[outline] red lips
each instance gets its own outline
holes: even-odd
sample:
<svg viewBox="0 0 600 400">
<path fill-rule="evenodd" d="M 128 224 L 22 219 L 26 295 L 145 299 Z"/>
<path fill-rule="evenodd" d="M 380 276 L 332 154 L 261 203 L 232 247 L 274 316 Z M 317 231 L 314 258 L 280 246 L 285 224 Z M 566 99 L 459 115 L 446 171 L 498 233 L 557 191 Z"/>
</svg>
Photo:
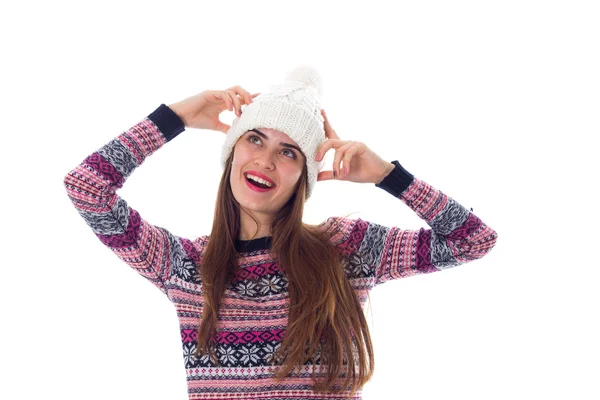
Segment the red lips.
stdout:
<svg viewBox="0 0 600 400">
<path fill-rule="evenodd" d="M 255 185 L 251 183 L 249 179 L 245 178 L 244 177 L 244 182 L 245 180 L 246 184 L 251 190 L 259 192 L 267 192 L 271 190 L 273 190 L 274 186 L 270 188 L 262 188 Z"/>
<path fill-rule="evenodd" d="M 275 184 L 269 177 L 256 171 L 252 171 L 252 170 L 250 171 L 246 171 L 246 173 L 249 173 L 253 175 L 261 178 L 265 180 L 273 185 L 274 188 Z"/>
</svg>

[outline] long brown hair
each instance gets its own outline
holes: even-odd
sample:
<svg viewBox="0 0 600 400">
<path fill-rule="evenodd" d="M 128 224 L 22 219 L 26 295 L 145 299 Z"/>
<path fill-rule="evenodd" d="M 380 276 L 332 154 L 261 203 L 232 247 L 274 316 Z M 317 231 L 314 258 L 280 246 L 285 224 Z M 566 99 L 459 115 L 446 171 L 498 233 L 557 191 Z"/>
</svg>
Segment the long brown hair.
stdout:
<svg viewBox="0 0 600 400">
<path fill-rule="evenodd" d="M 312 375 L 316 392 L 331 392 L 338 393 L 344 390 L 351 390 L 350 398 L 372 377 L 374 368 L 373 348 L 367 323 L 357 295 L 351 286 L 341 264 L 341 255 L 329 239 L 333 233 L 316 225 L 304 224 L 302 220 L 307 181 L 307 169 L 305 164 L 295 192 L 274 218 L 271 225 L 272 239 L 271 251 L 278 255 L 278 261 L 282 272 L 288 280 L 289 302 L 288 324 L 282 343 L 272 361 L 288 362 L 275 375 L 279 383 L 296 366 L 311 360 L 314 366 L 316 351 L 321 351 L 321 364 L 327 367 L 326 380 L 317 383 L 314 370 Z M 238 237 L 240 220 L 240 207 L 232 193 L 230 185 L 231 162 L 235 152 L 231 152 L 220 180 L 212 229 L 200 266 L 200 274 L 204 289 L 204 307 L 198 335 L 198 347 L 194 355 L 209 354 L 214 363 L 220 366 L 213 349 L 218 319 L 217 314 L 223 295 L 233 276 L 238 256 L 234 241 Z M 338 382 L 345 375 L 343 386 L 333 385 L 334 380 Z"/>
</svg>

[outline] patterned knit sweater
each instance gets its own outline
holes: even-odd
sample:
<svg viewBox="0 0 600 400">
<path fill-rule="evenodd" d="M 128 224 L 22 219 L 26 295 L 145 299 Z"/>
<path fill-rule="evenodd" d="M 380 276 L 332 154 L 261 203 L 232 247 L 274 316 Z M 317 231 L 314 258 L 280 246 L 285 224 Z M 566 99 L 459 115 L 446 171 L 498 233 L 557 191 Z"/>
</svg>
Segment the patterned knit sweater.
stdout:
<svg viewBox="0 0 600 400">
<path fill-rule="evenodd" d="M 69 197 L 76 209 L 99 239 L 124 262 L 162 291 L 174 306 L 179 320 L 184 364 L 186 371 L 189 399 L 252 399 L 275 400 L 308 399 L 344 399 L 350 392 L 324 395 L 313 391 L 312 370 L 318 375 L 326 371 L 319 358 L 297 367 L 278 385 L 274 377 L 277 366 L 269 364 L 270 358 L 280 346 L 287 325 L 289 301 L 286 278 L 279 268 L 276 255 L 270 252 L 271 237 L 235 241 L 240 254 L 237 271 L 224 296 L 218 317 L 217 352 L 221 367 L 215 366 L 207 355 L 196 359 L 197 334 L 203 307 L 203 287 L 198 268 L 210 236 L 206 235 L 192 239 L 176 236 L 167 229 L 148 223 L 116 193 L 130 175 L 145 159 L 186 129 L 181 120 L 166 104 L 161 104 L 155 111 L 93 153 L 65 176 L 64 183 Z M 343 255 L 343 267 L 363 306 L 367 300 L 366 292 L 386 281 L 439 271 L 483 257 L 495 245 L 497 233 L 481 221 L 478 217 L 448 196 L 406 171 L 398 162 L 394 161 L 395 168 L 377 187 L 382 188 L 408 206 L 429 225 L 431 229 L 408 230 L 380 225 L 360 219 L 332 217 L 321 223 L 325 229 L 340 229 L 331 239 Z M 361 399 L 361 391 L 357 391 L 352 399 Z"/>
</svg>

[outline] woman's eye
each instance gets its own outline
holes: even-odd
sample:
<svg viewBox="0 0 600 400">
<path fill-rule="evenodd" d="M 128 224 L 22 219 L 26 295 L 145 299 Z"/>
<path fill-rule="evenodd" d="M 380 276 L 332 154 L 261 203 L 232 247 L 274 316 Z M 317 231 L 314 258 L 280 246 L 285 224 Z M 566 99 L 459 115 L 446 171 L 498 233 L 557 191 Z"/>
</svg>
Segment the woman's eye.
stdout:
<svg viewBox="0 0 600 400">
<path fill-rule="evenodd" d="M 253 142 L 253 139 L 256 139 L 260 141 L 260 140 L 257 136 L 253 135 L 249 137 L 249 141 L 252 142 Z"/>
<path fill-rule="evenodd" d="M 291 156 L 291 158 L 295 159 L 296 157 L 295 153 L 293 151 L 289 150 L 285 149 L 287 150 L 284 150 L 284 152 L 288 152 Z"/>
</svg>

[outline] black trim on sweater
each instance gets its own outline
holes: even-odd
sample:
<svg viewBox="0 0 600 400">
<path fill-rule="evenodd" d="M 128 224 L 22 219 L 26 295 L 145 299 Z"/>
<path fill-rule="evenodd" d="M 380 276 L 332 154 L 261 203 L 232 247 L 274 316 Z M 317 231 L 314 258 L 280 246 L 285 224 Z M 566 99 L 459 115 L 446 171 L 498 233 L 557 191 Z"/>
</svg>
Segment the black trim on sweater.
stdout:
<svg viewBox="0 0 600 400">
<path fill-rule="evenodd" d="M 272 236 L 267 236 L 248 240 L 235 239 L 235 247 L 238 252 L 251 252 L 259 250 L 270 249 L 272 246 Z"/>
<path fill-rule="evenodd" d="M 382 189 L 395 196 L 395 197 L 399 197 L 408 187 L 413 182 L 414 178 L 413 174 L 409 172 L 396 160 L 390 162 L 396 166 L 394 168 L 379 184 L 375 184 L 375 186 Z"/>
<path fill-rule="evenodd" d="M 185 130 L 185 126 L 182 120 L 174 111 L 164 104 L 162 104 L 147 117 L 154 122 L 165 137 L 168 142 Z"/>
</svg>

